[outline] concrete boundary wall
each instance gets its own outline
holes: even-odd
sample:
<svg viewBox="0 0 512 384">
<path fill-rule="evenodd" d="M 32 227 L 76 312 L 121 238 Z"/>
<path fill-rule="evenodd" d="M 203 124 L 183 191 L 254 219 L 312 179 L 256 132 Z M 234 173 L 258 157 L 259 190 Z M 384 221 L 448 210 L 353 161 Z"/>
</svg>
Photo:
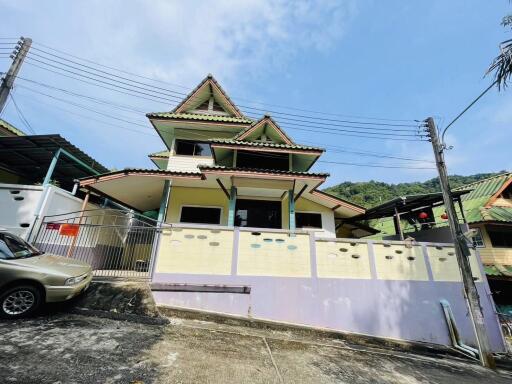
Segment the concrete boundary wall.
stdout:
<svg viewBox="0 0 512 384">
<path fill-rule="evenodd" d="M 153 283 L 183 284 L 183 291 L 153 291 L 155 300 L 159 304 L 297 324 L 376 336 L 446 345 L 450 344 L 449 334 L 439 301 L 445 299 L 450 303 L 463 340 L 466 344 L 475 345 L 475 339 L 463 294 L 463 289 L 452 245 L 447 244 L 411 243 L 392 241 L 366 241 L 350 239 L 315 238 L 314 234 L 302 230 L 290 235 L 287 231 L 218 227 L 181 226 L 164 229 L 158 249 L 153 274 Z M 472 252 L 471 263 L 481 300 L 493 351 L 505 351 L 503 339 L 486 279 L 477 252 Z M 250 287 L 250 294 L 227 292 L 199 292 L 193 288 L 201 285 Z"/>
</svg>

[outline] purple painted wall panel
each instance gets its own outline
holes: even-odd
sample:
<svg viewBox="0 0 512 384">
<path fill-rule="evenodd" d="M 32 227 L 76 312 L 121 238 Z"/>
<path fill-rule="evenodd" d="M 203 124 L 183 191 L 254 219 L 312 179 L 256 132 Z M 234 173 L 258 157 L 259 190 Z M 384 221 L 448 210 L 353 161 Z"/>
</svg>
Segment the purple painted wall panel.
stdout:
<svg viewBox="0 0 512 384">
<path fill-rule="evenodd" d="M 153 282 L 200 284 L 246 285 L 251 287 L 251 294 L 184 292 L 154 292 L 155 300 L 160 304 L 212 311 L 263 319 L 279 321 L 398 339 L 427 342 L 447 345 L 451 342 L 439 301 L 444 298 L 450 303 L 459 329 L 465 343 L 475 345 L 474 333 L 469 318 L 460 283 L 452 282 L 340 279 L 294 278 L 282 277 L 189 275 L 155 273 Z M 492 348 L 496 351 L 505 351 L 503 341 L 492 303 L 486 292 L 484 283 L 477 283 L 485 315 Z"/>
</svg>

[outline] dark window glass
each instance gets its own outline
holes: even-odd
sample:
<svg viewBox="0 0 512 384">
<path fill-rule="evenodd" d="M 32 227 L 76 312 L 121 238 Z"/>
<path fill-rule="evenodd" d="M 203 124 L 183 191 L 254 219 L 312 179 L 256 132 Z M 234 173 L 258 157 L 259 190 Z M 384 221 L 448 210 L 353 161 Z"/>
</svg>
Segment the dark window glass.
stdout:
<svg viewBox="0 0 512 384">
<path fill-rule="evenodd" d="M 237 159 L 236 166 L 242 168 L 254 168 L 261 169 L 280 170 L 289 171 L 289 158 L 287 154 L 283 155 L 274 153 L 262 153 L 248 152 L 238 151 L 237 155 Z"/>
<path fill-rule="evenodd" d="M 512 247 L 512 227 L 502 226 L 490 226 L 486 228 L 493 247 Z"/>
<path fill-rule="evenodd" d="M 248 200 L 240 199 L 236 201 L 235 226 L 243 227 L 266 228 L 274 228 L 281 229 L 281 201 Z"/>
<path fill-rule="evenodd" d="M 221 212 L 221 208 L 195 207 L 189 207 L 183 206 L 181 212 L 180 222 L 185 223 L 215 224 L 220 224 Z"/>
<path fill-rule="evenodd" d="M 177 155 L 198 156 L 211 156 L 211 151 L 209 143 L 198 142 L 186 140 L 176 140 L 176 147 L 175 151 Z"/>
<path fill-rule="evenodd" d="M 299 228 L 317 228 L 321 229 L 322 227 L 322 223 L 321 214 L 315 213 L 297 213 L 295 214 L 296 220 L 296 227 Z"/>
<path fill-rule="evenodd" d="M 40 255 L 42 253 L 34 247 L 26 242 L 22 239 L 17 236 L 10 234 L 0 234 L 0 258 L 5 259 L 11 259 L 22 258 Z"/>
</svg>

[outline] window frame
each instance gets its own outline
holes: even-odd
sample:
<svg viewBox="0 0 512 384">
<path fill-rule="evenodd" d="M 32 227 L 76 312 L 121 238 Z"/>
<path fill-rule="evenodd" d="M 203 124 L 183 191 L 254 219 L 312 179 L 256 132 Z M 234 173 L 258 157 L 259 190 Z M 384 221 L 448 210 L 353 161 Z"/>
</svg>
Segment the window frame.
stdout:
<svg viewBox="0 0 512 384">
<path fill-rule="evenodd" d="M 213 152 L 211 148 L 211 146 L 209 142 L 196 140 L 184 139 L 174 139 L 173 152 L 174 155 L 179 156 L 189 157 L 206 158 L 213 158 Z M 190 144 L 194 146 L 192 155 L 188 154 L 179 154 L 177 151 L 179 142 L 184 142 Z M 200 155 L 196 154 L 196 148 L 198 144 L 203 144 L 208 146 L 210 153 L 207 155 Z"/>
<path fill-rule="evenodd" d="M 199 205 L 190 204 L 182 204 L 180 207 L 179 217 L 178 220 L 179 224 L 192 225 L 201 225 L 205 226 L 218 225 L 222 225 L 223 213 L 224 210 L 222 206 Z M 220 209 L 219 222 L 218 224 L 206 223 L 199 223 L 183 222 L 181 221 L 182 217 L 183 208 L 197 208 L 216 209 Z"/>
<path fill-rule="evenodd" d="M 482 245 L 477 245 L 474 239 L 477 236 L 472 236 L 472 243 L 475 248 L 485 248 L 486 246 L 484 238 L 482 234 L 482 228 L 478 227 L 475 227 L 470 229 L 475 230 L 476 230 L 478 236 L 480 237 Z"/>
<path fill-rule="evenodd" d="M 296 228 L 299 229 L 309 231 L 324 231 L 324 222 L 322 212 L 314 211 L 297 211 L 295 212 L 295 216 Z M 320 222 L 321 226 L 320 228 L 304 227 L 298 227 L 297 224 L 297 214 L 315 214 L 320 215 Z"/>
<path fill-rule="evenodd" d="M 511 228 L 508 226 L 493 225 L 491 224 L 492 225 L 487 225 L 486 228 L 487 235 L 489 238 L 490 243 L 492 248 L 508 249 L 512 248 L 512 243 L 508 245 L 495 245 L 493 242 L 492 235 L 491 237 L 492 228 L 493 226 L 496 227 L 500 228 L 501 227 L 508 228 L 506 227 Z M 491 232 L 490 230 L 491 228 Z"/>
</svg>

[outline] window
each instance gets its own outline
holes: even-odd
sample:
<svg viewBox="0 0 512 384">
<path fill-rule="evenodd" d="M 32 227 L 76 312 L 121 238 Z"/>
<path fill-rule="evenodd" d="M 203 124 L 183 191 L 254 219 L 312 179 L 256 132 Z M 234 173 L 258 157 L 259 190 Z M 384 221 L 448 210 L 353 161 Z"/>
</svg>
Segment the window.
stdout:
<svg viewBox="0 0 512 384">
<path fill-rule="evenodd" d="M 221 208 L 207 207 L 202 207 L 182 206 L 181 213 L 180 222 L 185 223 L 213 224 L 220 224 L 221 216 Z"/>
<path fill-rule="evenodd" d="M 502 226 L 489 226 L 486 228 L 493 247 L 512 247 L 512 227 Z"/>
<path fill-rule="evenodd" d="M 261 153 L 238 151 L 236 165 L 241 168 L 250 168 L 267 169 L 289 171 L 289 158 L 288 154 L 267 153 Z"/>
<path fill-rule="evenodd" d="M 210 145 L 208 143 L 186 140 L 176 140 L 175 145 L 175 152 L 177 155 L 196 156 L 212 156 Z"/>
<path fill-rule="evenodd" d="M 279 229 L 282 227 L 281 216 L 281 202 L 279 201 L 253 200 L 239 199 L 236 201 L 235 226 L 240 227 L 269 228 L 275 228 Z"/>
<path fill-rule="evenodd" d="M 295 214 L 296 220 L 296 227 L 299 228 L 312 228 L 321 229 L 322 227 L 322 219 L 321 214 L 317 213 L 304 213 L 298 212 Z"/>
<path fill-rule="evenodd" d="M 26 242 L 22 239 L 14 235 L 8 234 L 0 234 L 0 259 L 11 259 L 24 258 L 39 255 L 43 253 L 41 252 Z"/>
<path fill-rule="evenodd" d="M 485 247 L 485 245 L 481 232 L 480 228 L 471 228 L 474 229 L 476 232 L 475 236 L 472 237 L 473 246 L 475 247 L 479 247 L 480 248 Z"/>
</svg>

